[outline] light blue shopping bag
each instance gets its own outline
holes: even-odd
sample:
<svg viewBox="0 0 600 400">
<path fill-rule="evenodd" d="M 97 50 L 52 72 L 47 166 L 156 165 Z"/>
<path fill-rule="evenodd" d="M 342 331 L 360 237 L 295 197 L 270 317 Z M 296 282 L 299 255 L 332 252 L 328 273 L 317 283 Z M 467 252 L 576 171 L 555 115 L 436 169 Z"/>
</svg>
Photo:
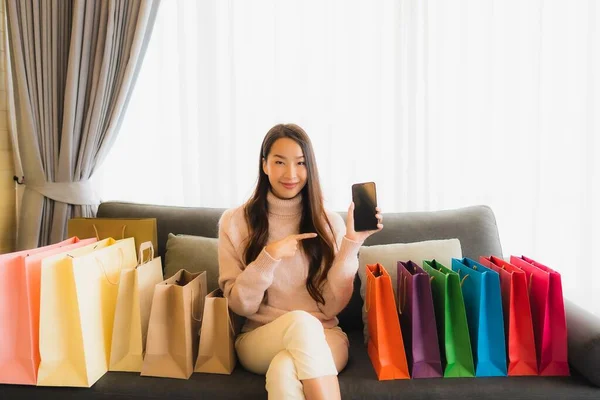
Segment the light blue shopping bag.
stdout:
<svg viewBox="0 0 600 400">
<path fill-rule="evenodd" d="M 467 316 L 475 367 L 476 377 L 493 376 L 507 376 L 507 360 L 500 281 L 498 273 L 468 258 L 457 259 L 452 258 L 452 269 L 460 275 L 461 285 Z"/>
</svg>

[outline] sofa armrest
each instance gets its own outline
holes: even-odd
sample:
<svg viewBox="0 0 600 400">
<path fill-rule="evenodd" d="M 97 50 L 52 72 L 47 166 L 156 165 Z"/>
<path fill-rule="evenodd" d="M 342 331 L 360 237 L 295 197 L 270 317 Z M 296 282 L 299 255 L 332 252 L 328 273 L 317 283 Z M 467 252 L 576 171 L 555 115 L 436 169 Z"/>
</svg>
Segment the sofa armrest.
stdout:
<svg viewBox="0 0 600 400">
<path fill-rule="evenodd" d="M 569 362 L 575 369 L 596 386 L 600 386 L 600 318 L 568 300 L 564 299 L 568 332 L 568 342 Z"/>
</svg>

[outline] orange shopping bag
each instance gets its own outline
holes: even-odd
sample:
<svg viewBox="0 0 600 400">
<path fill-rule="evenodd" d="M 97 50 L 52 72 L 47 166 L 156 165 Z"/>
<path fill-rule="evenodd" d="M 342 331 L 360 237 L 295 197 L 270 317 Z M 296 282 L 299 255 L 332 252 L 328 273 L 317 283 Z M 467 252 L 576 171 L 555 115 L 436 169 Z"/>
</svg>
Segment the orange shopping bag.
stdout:
<svg viewBox="0 0 600 400">
<path fill-rule="evenodd" d="M 379 380 L 406 379 L 410 378 L 402 334 L 391 279 L 384 267 L 380 264 L 366 264 L 367 288 L 365 306 L 367 313 L 368 326 L 369 332 L 368 353 Z"/>
<path fill-rule="evenodd" d="M 18 384 L 35 385 L 37 381 L 37 372 L 40 361 L 38 335 L 39 337 L 40 285 L 40 269 L 41 261 L 44 257 L 63 252 L 95 242 L 95 238 L 81 241 L 76 236 L 58 243 L 40 248 L 0 255 L 0 339 L 0 384 Z"/>
</svg>

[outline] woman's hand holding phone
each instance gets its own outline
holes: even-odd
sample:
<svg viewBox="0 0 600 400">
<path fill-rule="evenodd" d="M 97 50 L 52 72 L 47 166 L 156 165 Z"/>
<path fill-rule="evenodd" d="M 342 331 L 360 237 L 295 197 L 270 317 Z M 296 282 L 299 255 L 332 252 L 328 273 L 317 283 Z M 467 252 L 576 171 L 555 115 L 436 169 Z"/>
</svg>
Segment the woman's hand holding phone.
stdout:
<svg viewBox="0 0 600 400">
<path fill-rule="evenodd" d="M 298 234 L 290 235 L 279 241 L 273 242 L 265 247 L 265 249 L 269 255 L 273 258 L 277 260 L 287 257 L 291 257 L 294 256 L 298 248 L 298 243 L 302 240 L 309 239 L 317 237 L 317 233 L 304 233 Z"/>
<path fill-rule="evenodd" d="M 353 241 L 362 243 L 370 236 L 375 233 L 381 231 L 383 228 L 383 217 L 380 208 L 378 207 L 375 208 L 376 212 L 375 216 L 378 221 L 376 230 L 360 231 L 359 232 L 355 231 L 354 216 L 354 202 L 351 202 L 348 211 L 346 221 L 346 238 Z"/>
</svg>

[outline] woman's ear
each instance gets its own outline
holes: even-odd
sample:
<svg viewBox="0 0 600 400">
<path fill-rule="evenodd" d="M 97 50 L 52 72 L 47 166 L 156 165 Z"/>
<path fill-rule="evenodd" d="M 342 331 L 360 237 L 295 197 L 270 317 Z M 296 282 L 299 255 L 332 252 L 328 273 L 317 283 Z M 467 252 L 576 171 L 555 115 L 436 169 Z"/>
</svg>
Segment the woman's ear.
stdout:
<svg viewBox="0 0 600 400">
<path fill-rule="evenodd" d="M 268 175 L 267 170 L 267 163 L 265 158 L 263 156 L 262 161 L 262 166 L 263 172 L 266 174 L 264 175 Z"/>
</svg>

